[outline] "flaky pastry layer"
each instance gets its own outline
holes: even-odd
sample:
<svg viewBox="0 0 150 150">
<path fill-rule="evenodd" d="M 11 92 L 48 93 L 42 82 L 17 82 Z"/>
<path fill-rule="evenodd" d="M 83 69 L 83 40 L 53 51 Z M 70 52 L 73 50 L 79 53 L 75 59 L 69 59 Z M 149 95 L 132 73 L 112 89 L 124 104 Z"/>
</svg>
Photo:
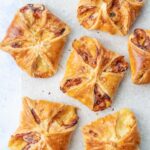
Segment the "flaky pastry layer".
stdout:
<svg viewBox="0 0 150 150">
<path fill-rule="evenodd" d="M 97 120 L 93 122 L 88 125 L 84 126 L 82 130 L 85 144 L 85 150 L 139 150 L 140 139 L 139 130 L 138 132 L 137 122 L 134 114 L 131 110 L 127 109 L 121 109 L 121 110 L 113 114 L 107 116 L 103 118 Z"/>
<path fill-rule="evenodd" d="M 78 121 L 77 111 L 75 107 L 67 105 L 65 105 L 61 103 L 50 102 L 43 100 L 31 100 L 30 98 L 26 97 L 23 100 L 23 109 L 21 113 L 20 124 L 18 128 L 14 134 L 11 137 L 9 141 L 9 148 L 12 150 L 67 150 L 71 136 L 76 127 L 76 125 Z"/>
<path fill-rule="evenodd" d="M 132 81 L 136 84 L 143 84 L 150 83 L 150 30 L 139 29 L 135 29 L 133 34 L 130 35 L 128 43 L 128 48 L 130 61 L 132 76 Z"/>
<path fill-rule="evenodd" d="M 84 104 L 90 108 L 91 110 L 96 111 L 103 110 L 111 106 L 113 96 L 114 96 L 120 83 L 121 82 L 128 67 L 128 63 L 124 60 L 124 57 L 114 52 L 110 51 L 105 48 L 95 39 L 90 37 L 84 36 L 79 39 L 75 40 L 74 41 L 72 45 L 72 50 L 67 62 L 65 75 L 61 83 L 61 87 L 60 87 L 63 92 L 68 94 L 68 95 L 77 99 Z"/>
<path fill-rule="evenodd" d="M 126 35 L 139 14 L 141 9 L 142 8 L 144 4 L 144 0 L 80 0 L 77 12 L 77 16 L 79 21 L 81 25 L 87 29 L 91 30 L 95 29 L 104 31 L 108 32 L 112 34 Z"/>
<path fill-rule="evenodd" d="M 44 78 L 49 77 L 55 74 L 58 68 L 59 61 L 62 51 L 63 48 L 65 44 L 67 36 L 70 32 L 70 29 L 67 24 L 66 24 L 48 10 L 44 5 L 38 4 L 28 4 L 19 10 L 16 14 L 7 32 L 5 37 L 1 43 L 0 44 L 0 48 L 5 51 L 12 55 L 18 65 L 31 76 L 33 77 L 37 77 Z"/>
</svg>

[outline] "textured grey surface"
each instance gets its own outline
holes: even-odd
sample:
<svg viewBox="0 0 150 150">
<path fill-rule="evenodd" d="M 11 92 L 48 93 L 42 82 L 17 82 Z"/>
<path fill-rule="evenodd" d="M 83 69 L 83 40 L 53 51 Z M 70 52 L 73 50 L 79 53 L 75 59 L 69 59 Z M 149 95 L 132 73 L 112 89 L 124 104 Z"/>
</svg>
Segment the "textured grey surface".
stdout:
<svg viewBox="0 0 150 150">
<path fill-rule="evenodd" d="M 128 56 L 127 47 L 127 42 L 128 36 L 123 37 L 117 36 L 113 36 L 106 33 L 93 31 L 88 31 L 82 28 L 79 24 L 76 18 L 76 11 L 78 0 L 0 0 L 0 40 L 4 36 L 5 32 L 15 13 L 18 8 L 22 6 L 26 3 L 44 3 L 51 11 L 69 24 L 72 28 L 72 32 L 67 43 L 61 60 L 59 69 L 57 73 L 54 77 L 47 79 L 34 79 L 30 77 L 25 73 L 21 71 L 10 56 L 4 52 L 0 51 L 0 150 L 8 150 L 7 143 L 10 136 L 15 130 L 17 128 L 19 120 L 19 114 L 21 107 L 21 96 L 28 96 L 39 99 L 44 99 L 72 104 L 80 108 L 79 113 L 80 118 L 79 125 L 73 137 L 70 147 L 71 150 L 83 150 L 83 142 L 81 133 L 80 128 L 85 124 L 89 122 L 105 115 L 113 112 L 112 108 L 116 111 L 124 107 L 128 107 L 132 109 L 136 114 L 139 124 L 142 140 L 141 146 L 141 150 L 150 150 L 150 116 L 150 85 L 143 85 L 139 86 L 132 84 L 130 77 L 131 76 L 130 69 L 128 71 L 116 95 L 115 100 L 112 107 L 102 112 L 96 113 L 92 112 L 87 108 L 83 105 L 77 101 L 63 94 L 59 89 L 59 84 L 63 76 L 65 70 L 65 66 L 66 60 L 69 55 L 71 47 L 71 43 L 74 39 L 79 37 L 85 35 L 91 36 L 99 39 L 104 46 L 121 54 L 126 56 L 126 59 L 129 60 Z M 145 7 L 130 32 L 134 31 L 134 28 L 139 27 L 147 29 L 150 29 L 150 0 L 147 0 Z M 48 93 L 52 93 L 49 95 Z"/>
</svg>

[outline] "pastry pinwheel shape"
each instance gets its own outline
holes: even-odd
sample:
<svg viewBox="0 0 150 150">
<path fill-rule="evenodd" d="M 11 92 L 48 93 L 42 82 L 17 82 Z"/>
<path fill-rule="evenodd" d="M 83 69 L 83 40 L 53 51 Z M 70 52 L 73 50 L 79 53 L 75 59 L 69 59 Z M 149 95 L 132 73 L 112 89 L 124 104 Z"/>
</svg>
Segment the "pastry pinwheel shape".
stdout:
<svg viewBox="0 0 150 150">
<path fill-rule="evenodd" d="M 54 75 L 58 68 L 59 61 L 62 51 L 63 48 L 65 44 L 67 36 L 70 32 L 70 28 L 63 22 L 49 11 L 44 5 L 36 4 L 28 4 L 19 10 L 16 14 L 7 32 L 5 37 L 1 43 L 0 44 L 0 48 L 5 51 L 12 55 L 18 65 L 31 76 L 33 77 L 37 77 L 44 78 Z"/>
<path fill-rule="evenodd" d="M 124 60 L 124 57 L 114 52 L 110 51 L 105 48 L 95 39 L 90 37 L 84 36 L 79 39 L 75 40 L 72 45 L 73 49 L 67 62 L 65 75 L 61 83 L 60 89 L 65 93 L 77 99 L 90 108 L 91 110 L 96 111 L 103 110 L 110 106 L 112 102 L 112 99 L 120 83 L 121 82 L 128 67 L 128 63 Z"/>
<path fill-rule="evenodd" d="M 135 29 L 133 34 L 131 34 L 129 38 L 128 47 L 130 59 L 131 68 L 132 76 L 132 81 L 136 84 L 141 84 L 150 83 L 150 30 L 136 29 Z"/>
<path fill-rule="evenodd" d="M 76 127 L 77 121 L 78 123 L 78 118 L 76 110 L 76 108 L 72 106 L 62 104 L 62 103 L 49 102 L 44 100 L 32 100 L 27 97 L 25 97 L 23 101 L 23 109 L 21 113 L 21 117 L 20 124 L 17 130 L 16 131 L 11 137 L 9 141 L 9 148 L 12 150 L 67 150 L 71 136 Z"/>
<path fill-rule="evenodd" d="M 96 30 L 100 30 L 108 32 L 112 34 L 126 35 L 139 14 L 141 9 L 144 4 L 144 0 L 80 0 L 77 12 L 77 17 L 81 25 L 87 29 L 91 30 L 96 29 Z"/>
<path fill-rule="evenodd" d="M 140 135 L 138 130 L 137 123 L 134 113 L 131 110 L 127 109 L 121 109 L 121 110 L 113 114 L 107 116 L 103 118 L 97 120 L 89 124 L 84 126 L 82 130 L 85 143 L 85 150 L 139 150 L 140 139 Z"/>
</svg>

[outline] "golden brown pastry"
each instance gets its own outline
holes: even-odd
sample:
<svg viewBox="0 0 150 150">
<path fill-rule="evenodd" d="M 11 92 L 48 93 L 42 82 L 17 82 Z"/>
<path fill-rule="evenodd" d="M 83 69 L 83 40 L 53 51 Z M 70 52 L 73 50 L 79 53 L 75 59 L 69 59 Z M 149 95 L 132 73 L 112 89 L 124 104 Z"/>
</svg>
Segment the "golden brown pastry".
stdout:
<svg viewBox="0 0 150 150">
<path fill-rule="evenodd" d="M 28 4 L 19 10 L 15 16 L 8 30 L 4 39 L 0 44 L 0 48 L 9 53 L 13 56 L 19 66 L 24 70 L 30 75 L 34 77 L 39 77 L 43 78 L 51 76 L 57 71 L 58 66 L 61 53 L 63 48 L 66 41 L 67 36 L 70 32 L 70 28 L 63 22 L 58 18 L 51 13 L 44 5 L 36 4 Z"/>
<path fill-rule="evenodd" d="M 85 150 L 140 150 L 138 149 L 140 142 L 140 137 L 137 125 L 137 122 L 133 112 L 131 110 L 127 109 L 122 109 L 120 111 L 97 120 L 93 122 L 88 125 L 84 126 L 82 130 L 85 143 Z"/>
<path fill-rule="evenodd" d="M 139 14 L 141 9 L 144 4 L 144 0 L 80 0 L 78 8 L 77 15 L 79 21 L 81 25 L 87 29 L 93 30 L 94 29 L 100 30 L 108 32 L 112 34 L 126 35 Z"/>
<path fill-rule="evenodd" d="M 91 110 L 96 111 L 103 110 L 110 106 L 112 102 L 112 99 L 120 83 L 124 76 L 124 74 L 128 67 L 128 63 L 124 60 L 124 57 L 114 52 L 108 50 L 103 47 L 96 39 L 85 36 L 79 39 L 74 41 L 72 45 L 73 49 L 67 62 L 65 75 L 61 83 L 61 90 L 69 95 L 77 99 L 90 108 Z"/>
<path fill-rule="evenodd" d="M 132 81 L 137 84 L 141 84 L 150 83 L 150 30 L 136 29 L 135 28 L 134 32 L 129 38 L 128 48 L 129 52 L 130 60 L 132 75 Z"/>
<path fill-rule="evenodd" d="M 76 108 L 72 106 L 62 104 L 62 103 L 49 102 L 44 100 L 32 100 L 27 97 L 25 97 L 23 101 L 23 109 L 21 113 L 21 118 L 19 127 L 11 138 L 9 142 L 9 148 L 12 150 L 67 150 L 71 136 L 76 127 L 76 125 L 78 121 L 78 117 L 76 112 Z"/>
</svg>

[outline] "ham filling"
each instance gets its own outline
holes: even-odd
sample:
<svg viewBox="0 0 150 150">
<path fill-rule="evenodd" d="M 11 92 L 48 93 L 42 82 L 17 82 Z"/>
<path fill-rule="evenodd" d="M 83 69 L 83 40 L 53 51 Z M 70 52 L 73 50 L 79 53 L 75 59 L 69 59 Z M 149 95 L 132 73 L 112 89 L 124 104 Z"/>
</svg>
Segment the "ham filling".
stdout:
<svg viewBox="0 0 150 150">
<path fill-rule="evenodd" d="M 135 29 L 134 34 L 134 36 L 131 40 L 136 46 L 146 51 L 149 51 L 150 53 L 150 38 L 143 29 Z"/>
</svg>

